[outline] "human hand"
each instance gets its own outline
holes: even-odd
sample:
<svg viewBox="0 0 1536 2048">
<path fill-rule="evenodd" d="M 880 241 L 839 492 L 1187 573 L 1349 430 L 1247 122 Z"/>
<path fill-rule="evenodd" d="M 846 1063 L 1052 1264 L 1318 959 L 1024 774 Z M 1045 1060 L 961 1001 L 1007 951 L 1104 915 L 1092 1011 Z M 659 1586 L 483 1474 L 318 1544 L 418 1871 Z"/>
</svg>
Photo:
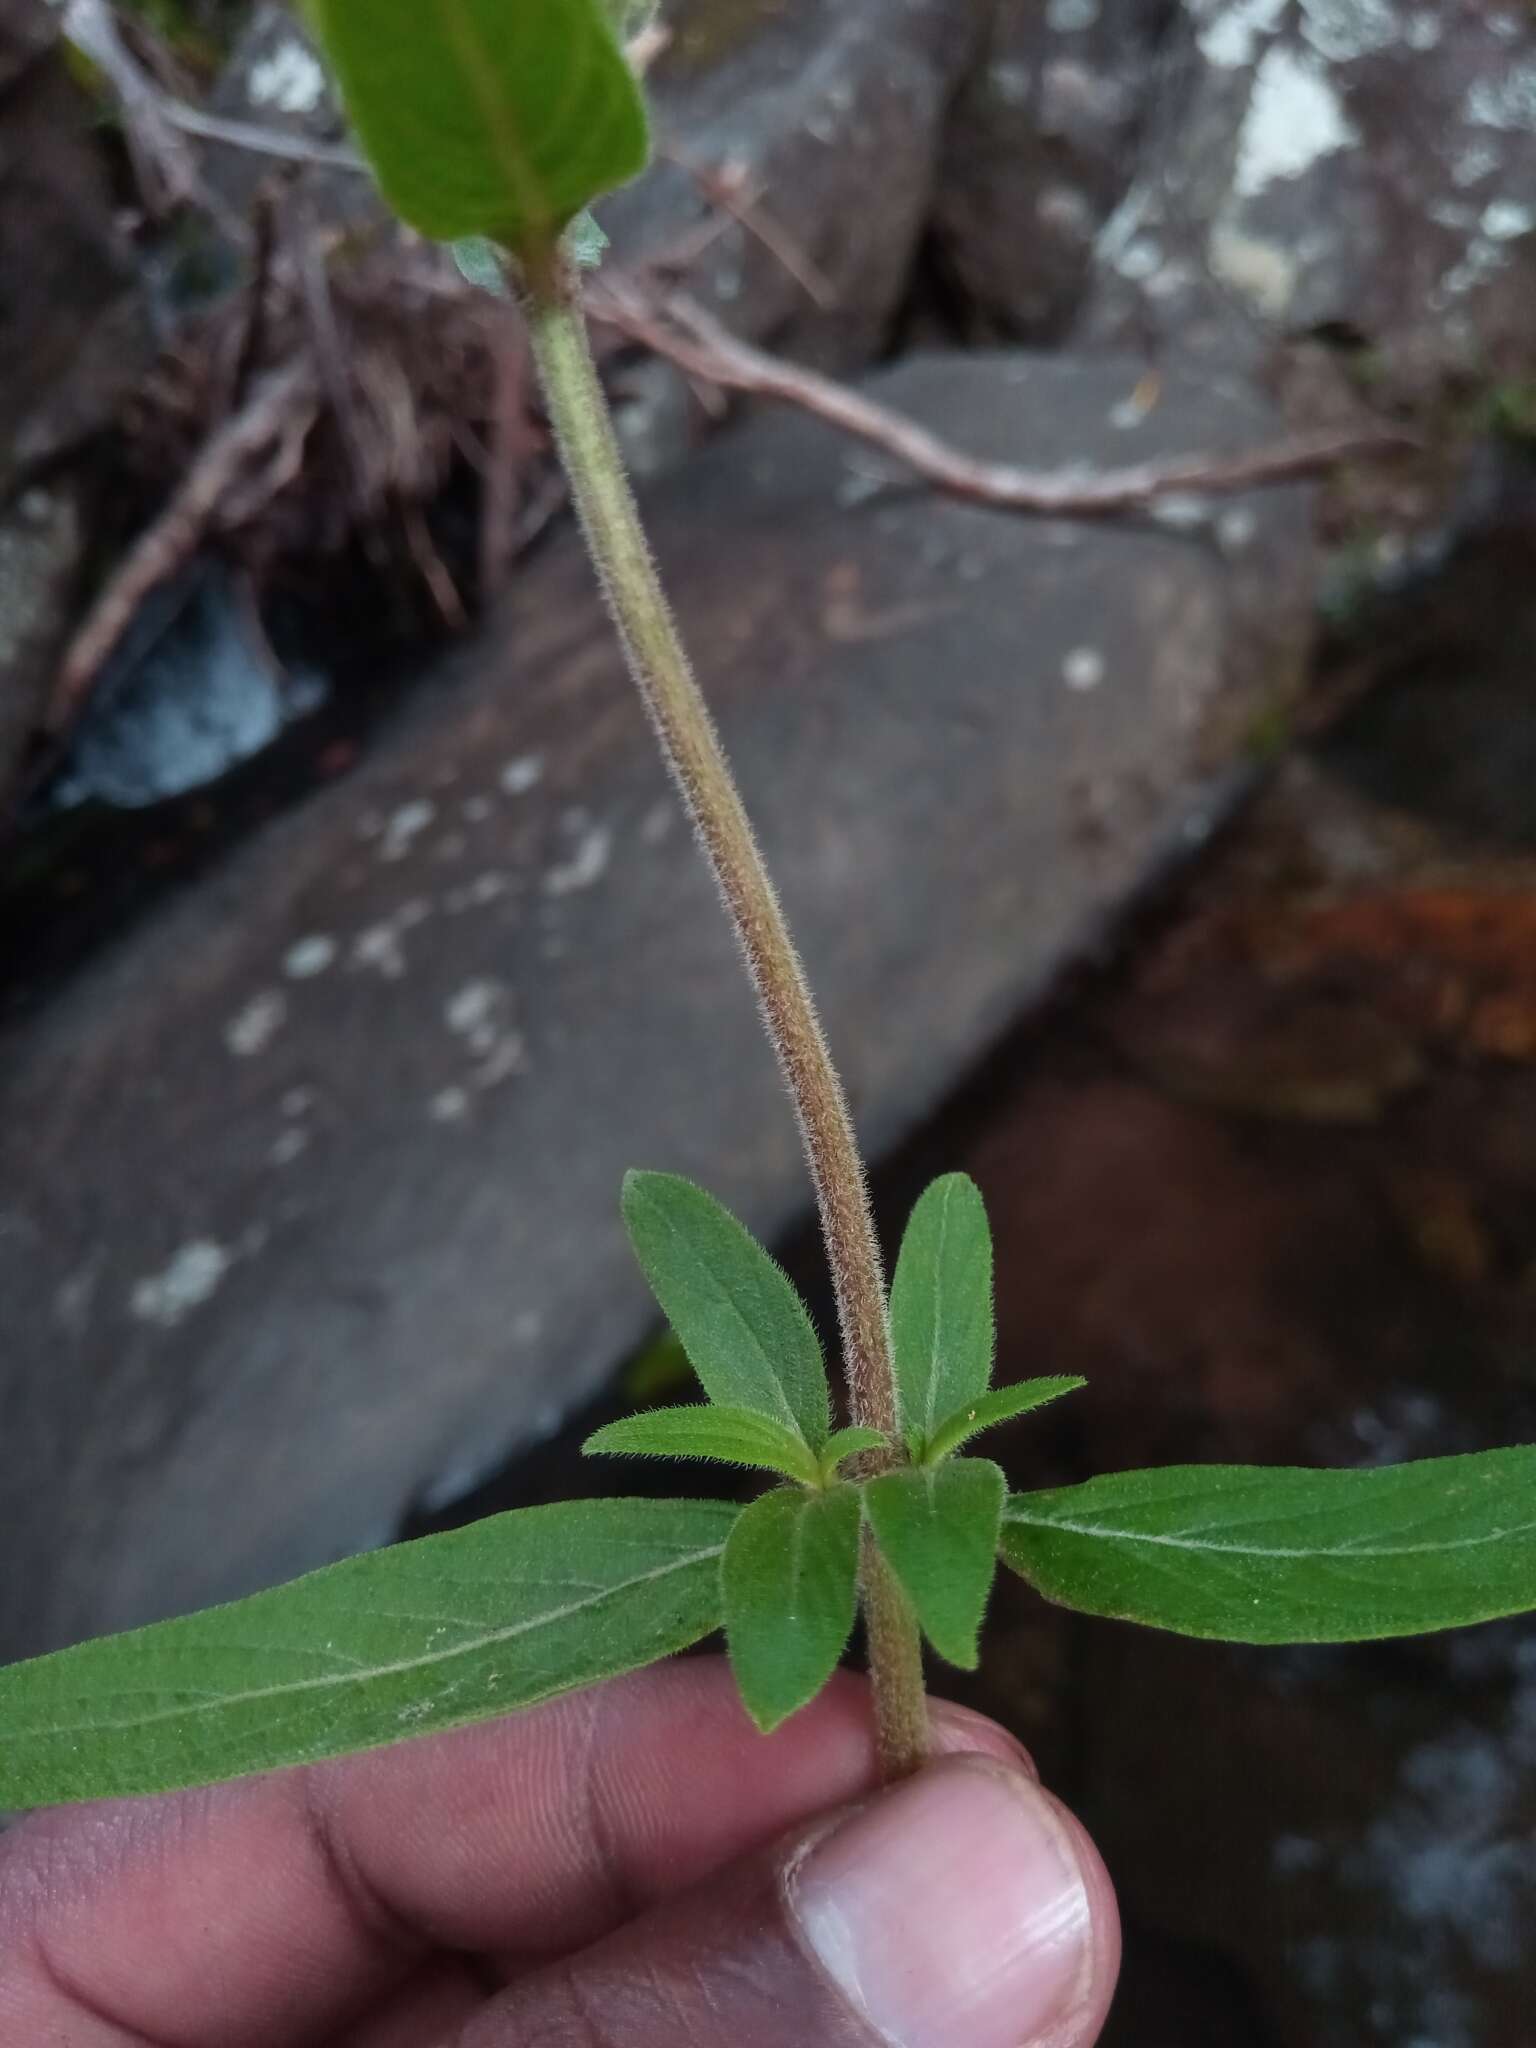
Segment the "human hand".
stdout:
<svg viewBox="0 0 1536 2048">
<path fill-rule="evenodd" d="M 340 1763 L 157 1800 L 65 1809 L 34 1816 L 0 1839 L 0 2041 L 57 2048 L 689 2048 L 1092 2048 L 1108 2008 L 1118 1961 L 1118 1924 L 1109 1880 L 1082 1828 L 1040 1789 L 1022 1752 L 997 1726 L 951 1706 L 934 1710 L 942 1758 L 909 1783 L 874 1796 L 869 1703 L 863 1680 L 844 1676 L 770 1739 L 751 1730 L 722 1659 L 667 1664 L 505 1720 Z"/>
</svg>

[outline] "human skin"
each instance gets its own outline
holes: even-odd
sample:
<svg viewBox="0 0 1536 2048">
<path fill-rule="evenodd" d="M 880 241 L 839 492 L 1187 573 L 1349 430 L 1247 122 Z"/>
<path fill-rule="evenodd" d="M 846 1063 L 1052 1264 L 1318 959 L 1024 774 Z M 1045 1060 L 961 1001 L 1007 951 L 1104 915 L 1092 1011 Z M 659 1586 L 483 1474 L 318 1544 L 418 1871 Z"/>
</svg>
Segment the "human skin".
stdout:
<svg viewBox="0 0 1536 2048">
<path fill-rule="evenodd" d="M 170 1797 L 34 1814 L 0 1839 L 0 2040 L 40 2048 L 574 2048 L 876 2048 L 1089 2048 L 1099 2037 L 1118 1966 L 1118 1926 L 1110 1883 L 1082 1827 L 1040 1788 L 1029 1759 L 995 1723 L 935 1702 L 938 1760 L 899 1788 L 876 1791 L 867 1687 L 846 1674 L 771 1738 L 751 1730 L 722 1659 L 698 1658 L 657 1667 L 498 1722 L 345 1761 Z"/>
</svg>

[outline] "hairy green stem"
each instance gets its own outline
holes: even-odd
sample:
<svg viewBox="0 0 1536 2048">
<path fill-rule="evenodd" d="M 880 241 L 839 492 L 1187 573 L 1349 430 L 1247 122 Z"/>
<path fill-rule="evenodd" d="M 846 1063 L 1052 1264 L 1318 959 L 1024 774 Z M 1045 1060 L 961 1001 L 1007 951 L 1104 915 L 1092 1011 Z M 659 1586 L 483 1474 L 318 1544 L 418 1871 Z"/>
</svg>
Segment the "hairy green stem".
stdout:
<svg viewBox="0 0 1536 2048">
<path fill-rule="evenodd" d="M 588 342 L 577 276 L 563 257 L 527 277 L 527 317 L 542 385 L 585 535 L 631 668 L 667 763 L 684 798 L 737 933 L 770 1036 L 794 1104 L 813 1180 L 835 1293 L 853 1420 L 897 1438 L 897 1411 L 883 1272 L 851 1116 L 817 1017 L 806 977 L 721 744 L 677 632 L 648 547 Z M 884 1764 L 889 1776 L 911 1769 L 928 1747 L 919 1640 L 914 1620 L 871 1547 L 865 1547 L 865 1601 Z"/>
<path fill-rule="evenodd" d="M 910 1601 L 866 1528 L 863 1532 L 861 1548 L 862 1601 L 868 1657 L 874 1679 L 878 1753 L 883 1778 L 890 1783 L 917 1770 L 931 1752 L 931 1736 L 923 1671 L 920 1630 Z"/>
</svg>

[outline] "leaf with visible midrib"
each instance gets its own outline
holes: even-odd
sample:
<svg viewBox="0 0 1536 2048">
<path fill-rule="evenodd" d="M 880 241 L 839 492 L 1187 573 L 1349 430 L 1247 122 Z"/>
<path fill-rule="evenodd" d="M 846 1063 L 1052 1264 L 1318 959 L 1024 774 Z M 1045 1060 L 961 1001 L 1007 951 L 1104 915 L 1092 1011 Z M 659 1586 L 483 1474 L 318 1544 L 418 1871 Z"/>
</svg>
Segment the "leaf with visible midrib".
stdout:
<svg viewBox="0 0 1536 2048">
<path fill-rule="evenodd" d="M 1536 1608 L 1536 1448 L 1528 1446 L 1361 1470 L 1188 1466 L 1104 1475 L 1077 1486 L 1014 1496 L 1005 1511 L 1001 1554 L 1046 1596 L 1070 1608 L 1195 1636 L 1261 1644 L 1368 1640 L 1470 1624 Z"/>
<path fill-rule="evenodd" d="M 927 1461 L 935 1463 L 949 1456 L 980 1433 L 1032 1411 L 1088 1384 L 1079 1376 L 1055 1376 L 1028 1380 L 992 1390 L 946 1417 L 934 1431 L 927 1448 Z"/>
<path fill-rule="evenodd" d="M 891 1471 L 864 1484 L 865 1511 L 881 1551 L 906 1592 L 925 1632 L 941 1655 L 964 1670 L 977 1668 L 980 1630 L 995 1571 L 1006 1484 L 1002 1470 L 989 1460 L 961 1459 L 929 1469 Z"/>
<path fill-rule="evenodd" d="M 484 1719 L 649 1663 L 700 1639 L 721 1623 L 720 1558 L 738 1507 L 725 1503 L 618 1500 L 563 1503 L 507 1513 L 449 1533 L 359 1556 L 251 1598 L 0 1669 L 0 1809 L 157 1792 L 348 1753 Z"/>
<path fill-rule="evenodd" d="M 649 145 L 643 100 L 598 0 L 309 0 L 308 14 L 336 70 L 347 111 L 387 198 L 403 219 L 426 235 L 445 241 L 482 235 L 525 253 L 543 250 L 592 199 L 640 172 Z"/>
<path fill-rule="evenodd" d="M 955 1172 L 933 1181 L 915 1205 L 900 1248 L 890 1299 L 891 1334 L 902 1426 L 925 1446 L 942 1419 L 987 1392 L 993 1359 L 992 1247 L 985 1209 L 979 1190 L 966 1175 Z"/>
<path fill-rule="evenodd" d="M 652 1409 L 602 1426 L 583 1443 L 583 1452 L 590 1455 L 629 1455 L 711 1460 L 749 1468 L 766 1469 L 811 1486 L 818 1482 L 818 1461 L 798 1434 L 747 1409 L 703 1404 Z"/>
<path fill-rule="evenodd" d="M 631 1171 L 624 1180 L 623 1215 L 638 1261 L 712 1403 L 749 1409 L 800 1433 L 817 1451 L 826 1443 L 830 1427 L 830 1397 L 820 1345 L 803 1304 L 784 1272 L 731 1212 L 694 1183 L 673 1174 Z"/>
<path fill-rule="evenodd" d="M 791 1486 L 761 1496 L 742 1512 L 726 1543 L 722 1575 L 727 1643 L 732 1667 L 749 1713 L 765 1734 L 811 1700 L 828 1680 L 851 1636 L 856 1613 L 860 1504 L 857 1488 L 842 1483 L 824 1492 L 808 1493 Z"/>
</svg>

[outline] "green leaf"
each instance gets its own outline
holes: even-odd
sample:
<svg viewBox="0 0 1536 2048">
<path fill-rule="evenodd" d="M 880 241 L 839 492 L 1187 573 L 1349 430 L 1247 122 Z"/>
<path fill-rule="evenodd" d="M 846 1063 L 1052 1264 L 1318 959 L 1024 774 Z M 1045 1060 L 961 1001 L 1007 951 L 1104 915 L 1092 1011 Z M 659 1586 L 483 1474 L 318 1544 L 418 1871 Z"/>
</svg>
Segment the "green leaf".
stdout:
<svg viewBox="0 0 1536 2048">
<path fill-rule="evenodd" d="M 855 1487 L 840 1485 L 821 1493 L 777 1488 L 743 1509 L 726 1543 L 721 1575 L 729 1656 L 748 1711 L 766 1734 L 813 1698 L 827 1682 L 849 1640 L 855 1619 L 860 1517 L 859 1494 Z"/>
<path fill-rule="evenodd" d="M 507 260 L 497 244 L 482 236 L 462 237 L 453 243 L 452 251 L 458 271 L 471 286 L 501 300 L 511 301 L 514 296 L 508 276 Z"/>
<path fill-rule="evenodd" d="M 991 1391 L 948 1416 L 936 1429 L 926 1452 L 926 1462 L 937 1464 L 982 1431 L 1016 1418 L 1087 1384 L 1083 1377 L 1038 1377 Z"/>
<path fill-rule="evenodd" d="M 867 1482 L 863 1489 L 865 1510 L 880 1549 L 911 1601 L 924 1630 L 942 1657 L 967 1670 L 977 1666 L 979 1633 L 994 1575 L 1006 1488 L 1003 1471 L 990 1461 L 967 1459 L 928 1469 L 892 1471 Z"/>
<path fill-rule="evenodd" d="M 980 1398 L 989 1386 L 993 1357 L 992 1248 L 985 1210 L 979 1190 L 967 1176 L 956 1173 L 934 1180 L 915 1205 L 902 1243 L 891 1292 L 892 1341 L 903 1429 L 926 1448 L 941 1418 Z"/>
<path fill-rule="evenodd" d="M 704 1459 L 772 1471 L 810 1486 L 819 1482 L 818 1461 L 798 1434 L 747 1409 L 700 1404 L 656 1409 L 600 1427 L 582 1446 L 586 1454 L 612 1454 Z"/>
<path fill-rule="evenodd" d="M 1048 1597 L 1071 1608 L 1191 1635 L 1260 1644 L 1361 1640 L 1418 1633 L 1510 1615 L 1536 1607 L 1536 1446 L 1359 1470 L 1187 1466 L 1103 1475 L 1082 1485 L 1014 1496 L 1004 1516 L 1002 1556 Z"/>
<path fill-rule="evenodd" d="M 824 1480 L 830 1480 L 844 1460 L 865 1450 L 890 1449 L 889 1440 L 880 1430 L 862 1426 L 848 1426 L 833 1433 L 821 1448 L 819 1459 L 820 1472 Z"/>
<path fill-rule="evenodd" d="M 682 1343 L 711 1402 L 750 1409 L 798 1432 L 816 1450 L 829 1434 L 829 1392 L 820 1346 L 803 1303 L 780 1268 L 731 1213 L 696 1185 L 675 1175 L 631 1172 L 625 1179 L 622 1210 L 635 1252 L 656 1297 Z"/>
<path fill-rule="evenodd" d="M 0 1669 L 0 1808 L 166 1791 L 348 1753 L 487 1718 L 652 1662 L 701 1638 L 720 1624 L 720 1560 L 737 1507 L 726 1503 L 610 1500 L 542 1506 L 496 1516 L 460 1530 L 356 1557 L 249 1599 Z"/>
<path fill-rule="evenodd" d="M 609 237 L 596 219 L 590 212 L 584 210 L 575 217 L 566 235 L 566 245 L 574 262 L 582 269 L 595 269 L 599 267 L 610 245 Z"/>
<path fill-rule="evenodd" d="M 569 221 L 595 197 L 639 173 L 649 146 L 643 100 L 600 0 L 312 0 L 307 11 L 336 70 L 350 118 L 392 207 L 419 232 L 442 241 L 483 235 L 528 255 L 548 250 Z"/>
</svg>

